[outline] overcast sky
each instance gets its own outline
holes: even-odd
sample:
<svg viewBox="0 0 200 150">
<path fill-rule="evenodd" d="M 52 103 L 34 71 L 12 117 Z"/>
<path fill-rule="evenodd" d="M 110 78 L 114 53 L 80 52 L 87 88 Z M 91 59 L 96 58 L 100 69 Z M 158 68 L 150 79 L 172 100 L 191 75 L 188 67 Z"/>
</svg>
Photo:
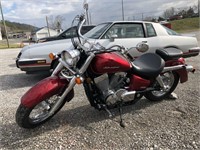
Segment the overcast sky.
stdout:
<svg viewBox="0 0 200 150">
<path fill-rule="evenodd" d="M 96 24 L 107 21 L 122 20 L 122 1 L 124 5 L 124 16 L 125 20 L 141 20 L 142 16 L 144 18 L 150 16 L 157 16 L 162 15 L 164 10 L 173 7 L 178 9 L 179 8 L 187 7 L 197 5 L 199 0 L 88 0 L 87 1 L 89 5 L 89 10 L 91 18 L 93 24 Z M 9 20 L 10 21 L 30 24 L 39 27 L 46 26 L 46 21 L 44 17 L 54 15 L 52 16 L 61 15 L 65 18 L 64 28 L 68 28 L 71 23 L 72 19 L 78 14 L 83 13 L 83 4 L 84 0 L 0 0 L 2 4 L 3 12 L 5 20 Z"/>
</svg>

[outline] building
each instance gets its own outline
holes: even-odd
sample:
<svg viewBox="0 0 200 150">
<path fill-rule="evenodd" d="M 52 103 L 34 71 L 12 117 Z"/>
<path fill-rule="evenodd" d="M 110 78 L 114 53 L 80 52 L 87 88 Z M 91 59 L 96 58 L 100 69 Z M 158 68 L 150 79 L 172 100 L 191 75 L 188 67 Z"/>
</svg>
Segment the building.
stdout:
<svg viewBox="0 0 200 150">
<path fill-rule="evenodd" d="M 33 32 L 32 33 L 31 35 L 32 41 L 36 41 L 41 38 L 52 36 L 54 36 L 58 34 L 59 33 L 55 30 L 49 28 L 49 29 L 46 27 L 42 27 L 44 28 L 41 28 Z"/>
<path fill-rule="evenodd" d="M 0 28 L 0 40 L 2 40 L 2 38 L 1 27 Z"/>
</svg>

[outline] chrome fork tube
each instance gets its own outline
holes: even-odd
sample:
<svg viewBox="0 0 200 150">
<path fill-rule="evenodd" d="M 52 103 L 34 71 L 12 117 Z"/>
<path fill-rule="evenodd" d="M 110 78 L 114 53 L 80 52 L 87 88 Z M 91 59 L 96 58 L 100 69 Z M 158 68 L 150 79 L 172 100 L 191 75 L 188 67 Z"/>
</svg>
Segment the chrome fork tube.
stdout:
<svg viewBox="0 0 200 150">
<path fill-rule="evenodd" d="M 56 67 L 54 71 L 53 71 L 51 75 L 52 77 L 57 75 L 59 72 L 63 67 L 62 63 L 59 63 Z"/>
<path fill-rule="evenodd" d="M 74 76 L 70 81 L 68 88 L 64 91 L 62 95 L 59 99 L 51 109 L 49 113 L 50 116 L 54 114 L 56 110 L 60 107 L 68 93 L 72 90 L 76 83 L 75 84 L 75 80 L 76 76 Z"/>
<path fill-rule="evenodd" d="M 94 52 L 93 54 L 92 52 L 89 57 L 87 59 L 85 63 L 81 68 L 79 71 L 79 74 L 83 74 L 87 69 L 91 62 L 95 56 Z"/>
<path fill-rule="evenodd" d="M 54 114 L 56 110 L 60 107 L 68 93 L 72 90 L 76 83 L 75 81 L 76 77 L 75 74 L 70 81 L 68 86 L 65 91 L 64 91 L 62 95 L 59 99 L 51 109 L 49 113 L 50 116 Z M 89 57 L 87 59 L 85 63 L 81 68 L 79 72 L 79 74 L 83 74 L 86 70 L 90 64 L 92 60 L 95 56 L 95 54 L 91 53 Z M 54 71 L 53 70 L 52 76 L 54 76 L 61 70 L 64 65 L 65 67 L 65 64 L 61 64 L 64 62 L 60 62 Z"/>
</svg>

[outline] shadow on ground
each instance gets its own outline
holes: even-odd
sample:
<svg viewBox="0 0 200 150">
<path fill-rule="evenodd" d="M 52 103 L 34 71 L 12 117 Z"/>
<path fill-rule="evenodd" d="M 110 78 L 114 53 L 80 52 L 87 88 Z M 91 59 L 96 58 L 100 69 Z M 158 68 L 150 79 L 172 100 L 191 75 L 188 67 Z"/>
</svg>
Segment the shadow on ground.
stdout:
<svg viewBox="0 0 200 150">
<path fill-rule="evenodd" d="M 66 131 L 61 131 L 63 132 L 67 132 L 68 135 L 68 131 L 72 130 L 72 129 L 81 127 L 85 130 L 90 130 L 90 132 L 92 132 L 96 129 L 90 124 L 95 123 L 102 123 L 104 120 L 105 122 L 102 127 L 105 128 L 111 128 L 114 126 L 118 126 L 120 129 L 119 120 L 119 113 L 117 109 L 110 110 L 116 115 L 112 118 L 109 118 L 107 113 L 104 111 L 100 111 L 96 110 L 89 105 L 85 105 L 83 106 L 77 107 L 73 109 L 65 110 L 61 111 L 49 121 L 43 125 L 34 129 L 29 130 L 20 128 L 16 123 L 10 123 L 2 125 L 2 137 L 6 137 L 1 140 L 1 143 L 3 147 L 3 148 L 8 149 L 15 147 L 16 149 L 20 148 L 24 148 L 28 145 L 27 141 L 36 142 L 38 142 L 35 137 L 37 137 L 41 135 L 46 132 L 53 131 L 58 128 L 62 126 L 66 126 Z M 149 101 L 145 99 L 142 99 L 134 105 L 127 106 L 123 107 L 123 115 L 128 113 L 133 114 L 137 113 L 139 110 L 144 109 L 147 107 L 149 107 L 155 103 Z M 108 126 L 108 122 L 105 121 L 107 120 L 111 120 L 109 125 Z"/>
</svg>

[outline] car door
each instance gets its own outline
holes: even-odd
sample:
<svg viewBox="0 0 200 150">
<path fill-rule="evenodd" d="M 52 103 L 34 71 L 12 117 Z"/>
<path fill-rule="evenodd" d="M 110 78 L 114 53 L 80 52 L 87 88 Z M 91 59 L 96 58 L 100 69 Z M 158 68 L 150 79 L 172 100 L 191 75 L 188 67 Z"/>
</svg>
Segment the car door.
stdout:
<svg viewBox="0 0 200 150">
<path fill-rule="evenodd" d="M 150 52 L 154 53 L 156 49 L 163 48 L 163 46 L 160 38 L 158 34 L 158 32 L 157 34 L 154 26 L 151 22 L 145 22 L 144 24 L 145 28 L 146 38 L 147 44 L 149 45 L 149 49 L 148 52 Z"/>
<path fill-rule="evenodd" d="M 137 57 L 143 54 L 145 52 L 140 52 L 135 48 L 137 44 L 143 42 L 147 43 L 150 47 L 148 51 L 146 52 L 153 52 L 155 51 L 155 47 L 158 47 L 155 42 L 157 38 L 158 37 L 154 36 L 148 37 L 147 34 L 146 25 L 142 22 L 130 22 L 124 23 L 124 22 L 122 23 L 116 23 L 102 36 L 100 41 L 99 41 L 103 46 L 108 47 L 115 44 L 124 46 L 125 47 L 129 49 L 132 48 L 129 52 L 132 57 Z M 114 37 L 114 41 L 110 40 Z"/>
</svg>

